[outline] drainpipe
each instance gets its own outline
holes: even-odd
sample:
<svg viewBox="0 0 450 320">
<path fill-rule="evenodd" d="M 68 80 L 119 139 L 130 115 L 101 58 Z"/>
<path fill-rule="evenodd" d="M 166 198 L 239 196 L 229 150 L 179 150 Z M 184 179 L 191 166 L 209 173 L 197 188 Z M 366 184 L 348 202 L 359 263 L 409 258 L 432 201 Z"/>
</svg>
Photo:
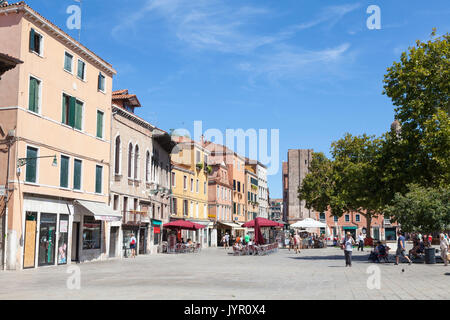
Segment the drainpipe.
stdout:
<svg viewBox="0 0 450 320">
<path fill-rule="evenodd" d="M 10 152 L 11 146 L 14 142 L 14 138 L 9 138 L 12 137 L 8 135 L 7 140 L 8 151 L 7 160 L 7 170 L 6 174 L 5 191 L 5 215 L 3 221 L 4 224 L 3 229 L 3 234 L 2 236 L 4 237 L 3 246 L 2 256 L 3 270 L 6 270 L 6 256 L 8 237 L 7 238 L 8 228 L 8 224 L 9 190 L 9 180 L 10 158 Z"/>
</svg>

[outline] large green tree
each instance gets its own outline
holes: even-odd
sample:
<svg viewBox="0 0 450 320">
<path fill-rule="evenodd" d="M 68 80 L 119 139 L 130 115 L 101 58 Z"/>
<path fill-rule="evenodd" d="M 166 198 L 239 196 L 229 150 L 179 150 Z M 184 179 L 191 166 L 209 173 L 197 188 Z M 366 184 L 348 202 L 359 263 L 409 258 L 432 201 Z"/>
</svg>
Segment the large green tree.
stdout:
<svg viewBox="0 0 450 320">
<path fill-rule="evenodd" d="M 312 208 L 317 211 L 325 211 L 330 207 L 332 215 L 341 216 L 346 212 L 358 212 L 366 218 L 368 236 L 370 236 L 372 218 L 376 217 L 382 208 L 383 188 L 378 164 L 382 140 L 373 136 L 363 135 L 357 137 L 347 133 L 345 137 L 333 143 L 331 149 L 333 161 L 328 159 L 321 153 L 314 154 L 309 173 L 304 179 L 299 189 L 299 199 L 305 200 L 307 208 Z"/>
<path fill-rule="evenodd" d="M 434 29 L 431 40 L 425 42 L 417 41 L 415 46 L 410 48 L 401 55 L 400 62 L 396 62 L 388 69 L 384 79 L 384 94 L 391 98 L 395 106 L 396 118 L 401 126 L 400 131 L 387 134 L 384 145 L 384 151 L 385 181 L 391 190 L 391 199 L 395 192 L 400 192 L 404 194 L 407 190 L 406 186 L 411 183 L 415 183 L 426 186 L 448 185 L 450 181 L 450 44 L 450 37 L 448 33 L 440 37 L 436 37 Z"/>
<path fill-rule="evenodd" d="M 416 231 L 428 233 L 445 230 L 450 226 L 450 188 L 446 187 L 425 187 L 414 184 L 408 186 L 409 191 L 405 195 L 398 193 L 394 196 L 394 201 L 385 209 L 385 213 L 389 214 L 392 220 L 400 223 L 404 231 L 408 232 L 412 232 Z"/>
</svg>

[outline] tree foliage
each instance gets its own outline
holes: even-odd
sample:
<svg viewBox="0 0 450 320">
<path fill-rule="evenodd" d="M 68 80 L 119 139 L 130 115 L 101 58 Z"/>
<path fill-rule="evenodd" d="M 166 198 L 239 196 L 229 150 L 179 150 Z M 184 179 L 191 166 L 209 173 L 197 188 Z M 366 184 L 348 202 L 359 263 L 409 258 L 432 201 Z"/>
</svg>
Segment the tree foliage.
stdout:
<svg viewBox="0 0 450 320">
<path fill-rule="evenodd" d="M 450 226 L 450 188 L 440 187 L 436 188 L 420 186 L 416 184 L 408 185 L 410 191 L 404 195 L 397 193 L 394 198 L 391 205 L 387 206 L 384 213 L 389 214 L 392 220 L 400 223 L 404 231 L 411 232 L 418 231 L 428 233 L 445 230 Z"/>
</svg>

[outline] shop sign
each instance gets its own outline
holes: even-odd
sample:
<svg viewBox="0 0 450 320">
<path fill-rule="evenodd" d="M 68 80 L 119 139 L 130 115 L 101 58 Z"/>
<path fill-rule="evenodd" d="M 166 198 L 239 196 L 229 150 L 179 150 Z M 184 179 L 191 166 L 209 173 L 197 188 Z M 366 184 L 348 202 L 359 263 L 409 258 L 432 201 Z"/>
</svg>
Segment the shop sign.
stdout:
<svg viewBox="0 0 450 320">
<path fill-rule="evenodd" d="M 67 233 L 68 231 L 68 221 L 66 220 L 60 220 L 60 233 Z"/>
</svg>

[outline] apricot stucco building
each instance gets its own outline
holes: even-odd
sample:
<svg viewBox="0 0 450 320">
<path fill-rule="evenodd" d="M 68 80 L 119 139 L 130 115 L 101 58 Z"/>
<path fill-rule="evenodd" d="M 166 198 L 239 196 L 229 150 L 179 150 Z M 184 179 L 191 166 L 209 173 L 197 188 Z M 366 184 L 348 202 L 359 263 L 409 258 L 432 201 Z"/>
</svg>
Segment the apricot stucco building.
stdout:
<svg viewBox="0 0 450 320">
<path fill-rule="evenodd" d="M 24 62 L 4 74 L 0 82 L 0 150 L 0 185 L 6 185 L 7 195 L 1 197 L 0 211 L 5 223 L 6 240 L 3 244 L 5 248 L 2 260 L 8 269 L 20 269 L 48 265 L 67 264 L 74 260 L 80 261 L 105 258 L 109 256 L 109 232 L 111 226 L 120 226 L 121 214 L 108 208 L 110 152 L 111 92 L 113 76 L 116 72 L 111 65 L 71 37 L 24 3 L 0 6 L 0 51 Z"/>
</svg>

